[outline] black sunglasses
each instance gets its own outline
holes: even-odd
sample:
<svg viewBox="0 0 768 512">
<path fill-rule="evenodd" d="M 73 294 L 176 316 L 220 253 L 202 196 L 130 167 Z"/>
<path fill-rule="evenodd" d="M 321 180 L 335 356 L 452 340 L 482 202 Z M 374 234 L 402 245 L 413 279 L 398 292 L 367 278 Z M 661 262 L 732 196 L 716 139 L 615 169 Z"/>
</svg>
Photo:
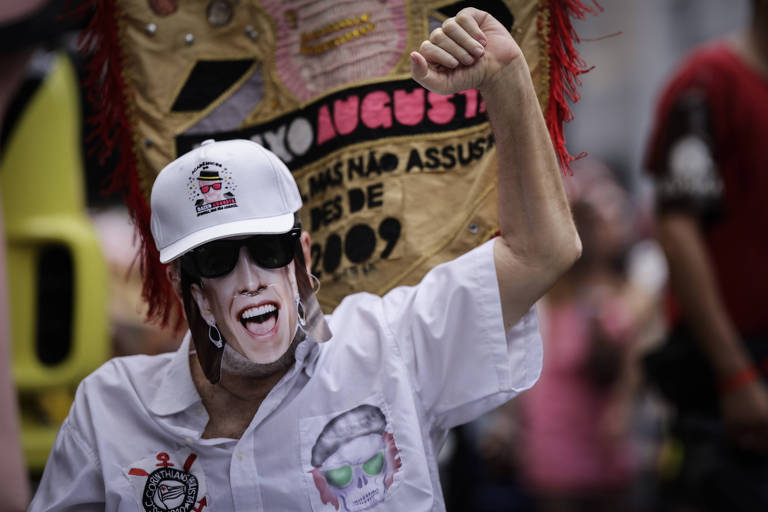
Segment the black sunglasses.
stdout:
<svg viewBox="0 0 768 512">
<path fill-rule="evenodd" d="M 226 239 L 214 241 L 203 245 L 187 253 L 182 257 L 181 264 L 185 271 L 193 275 L 208 278 L 212 278 L 224 276 L 233 270 L 237 263 L 241 246 L 245 246 L 252 260 L 261 267 L 271 269 L 283 267 L 291 262 L 297 250 L 301 230 L 296 228 L 286 233 L 273 235 L 256 235 L 241 239 Z"/>
</svg>

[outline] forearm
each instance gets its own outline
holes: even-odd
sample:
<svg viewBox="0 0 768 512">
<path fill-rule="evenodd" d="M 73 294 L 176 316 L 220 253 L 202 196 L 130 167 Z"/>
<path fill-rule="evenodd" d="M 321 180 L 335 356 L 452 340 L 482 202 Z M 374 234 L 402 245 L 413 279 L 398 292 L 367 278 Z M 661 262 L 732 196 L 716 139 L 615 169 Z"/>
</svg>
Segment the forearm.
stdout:
<svg viewBox="0 0 768 512">
<path fill-rule="evenodd" d="M 738 333 L 729 316 L 721 300 L 711 263 L 708 256 L 695 219 L 687 214 L 673 214 L 662 215 L 658 223 L 658 236 L 669 263 L 671 284 L 680 303 L 683 315 L 687 320 L 697 342 L 720 378 L 727 378 L 747 367 L 751 361 L 742 344 Z"/>
<path fill-rule="evenodd" d="M 522 269 L 537 276 L 530 281 L 530 293 L 534 300 L 548 289 L 561 274 L 573 263 L 580 253 L 580 242 L 570 212 L 558 164 L 525 61 L 521 58 L 504 67 L 489 85 L 479 88 L 487 105 L 492 128 L 497 142 L 499 213 L 499 222 L 502 238 L 500 252 L 507 252 L 506 258 L 513 258 L 517 261 L 511 268 Z"/>
</svg>

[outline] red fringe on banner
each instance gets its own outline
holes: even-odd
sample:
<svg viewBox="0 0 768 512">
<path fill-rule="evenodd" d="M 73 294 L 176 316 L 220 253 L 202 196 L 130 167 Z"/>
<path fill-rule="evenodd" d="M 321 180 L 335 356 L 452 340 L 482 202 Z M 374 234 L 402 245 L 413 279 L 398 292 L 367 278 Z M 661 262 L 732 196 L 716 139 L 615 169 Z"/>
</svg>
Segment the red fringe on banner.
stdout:
<svg viewBox="0 0 768 512">
<path fill-rule="evenodd" d="M 118 21 L 119 9 L 115 0 L 83 0 L 72 15 L 92 14 L 90 20 L 80 39 L 81 50 L 88 56 L 84 85 L 88 100 L 94 105 L 96 114 L 87 120 L 93 129 L 85 139 L 90 147 L 89 154 L 96 153 L 102 164 L 114 151 L 118 151 L 119 159 L 106 189 L 107 193 L 120 192 L 136 226 L 140 242 L 139 267 L 143 279 L 142 296 L 148 305 L 147 319 L 165 325 L 172 321 L 179 328 L 183 319 L 180 305 L 166 276 L 166 265 L 159 264 L 159 255 L 150 232 L 150 209 L 139 179 L 136 135 L 132 129 L 133 114 L 124 77 L 127 63 L 121 49 Z M 539 33 L 547 36 L 549 95 L 544 114 L 553 144 L 564 174 L 571 173 L 570 164 L 576 157 L 571 156 L 566 148 L 563 123 L 573 118 L 569 103 L 578 101 L 579 75 L 589 70 L 573 45 L 581 41 L 570 22 L 572 18 L 583 19 L 589 14 L 596 14 L 603 10 L 596 0 L 592 0 L 593 8 L 578 0 L 543 0 L 540 5 L 539 18 Z"/>
<path fill-rule="evenodd" d="M 579 75 L 590 70 L 579 56 L 574 44 L 580 42 L 579 37 L 572 25 L 571 18 L 582 20 L 589 14 L 595 15 L 603 10 L 596 0 L 592 2 L 594 7 L 588 6 L 578 0 L 549 0 L 541 4 L 544 11 L 539 17 L 540 33 L 548 33 L 549 81 L 549 93 L 545 116 L 551 139 L 564 174 L 572 174 L 570 164 L 573 160 L 583 157 L 584 153 L 574 157 L 567 151 L 563 123 L 574 119 L 569 103 L 576 103 L 580 97 L 578 89 L 581 85 Z"/>
<path fill-rule="evenodd" d="M 166 265 L 159 263 L 159 254 L 150 231 L 150 208 L 139 181 L 138 162 L 136 151 L 136 136 L 131 123 L 133 113 L 126 95 L 128 91 L 123 75 L 126 69 L 126 62 L 121 50 L 118 22 L 118 9 L 115 0 L 90 0 L 81 4 L 77 11 L 92 12 L 90 20 L 79 41 L 80 49 L 87 55 L 86 74 L 83 85 L 87 93 L 87 98 L 94 107 L 95 114 L 86 121 L 93 127 L 86 139 L 90 154 L 96 153 L 101 164 L 116 150 L 119 158 L 105 191 L 106 195 L 120 192 L 137 229 L 140 241 L 139 268 L 143 280 L 142 295 L 148 306 L 147 319 L 165 326 L 172 320 L 178 329 L 182 321 L 180 304 L 166 275 Z M 176 315 L 171 319 L 175 309 Z"/>
</svg>

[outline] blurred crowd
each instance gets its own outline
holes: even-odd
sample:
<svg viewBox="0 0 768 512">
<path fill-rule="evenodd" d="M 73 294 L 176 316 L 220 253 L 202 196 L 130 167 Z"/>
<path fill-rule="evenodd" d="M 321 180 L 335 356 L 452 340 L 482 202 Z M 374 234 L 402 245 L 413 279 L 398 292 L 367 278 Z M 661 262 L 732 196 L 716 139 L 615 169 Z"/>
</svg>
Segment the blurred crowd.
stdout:
<svg viewBox="0 0 768 512">
<path fill-rule="evenodd" d="M 563 178 L 583 244 L 583 257 L 549 292 L 537 308 L 545 346 L 543 373 L 534 388 L 491 414 L 453 431 L 440 457 L 447 505 L 450 511 L 646 511 L 765 510 L 768 505 L 768 393 L 764 385 L 768 350 L 768 315 L 763 311 L 768 295 L 768 277 L 765 272 L 767 214 L 761 207 L 766 188 L 768 125 L 768 1 L 749 1 L 752 16 L 738 34 L 708 44 L 678 65 L 659 92 L 654 127 L 644 135 L 646 175 L 629 178 L 586 147 L 590 154 L 573 163 L 573 174 Z M 112 356 L 173 350 L 181 340 L 178 331 L 144 325 L 132 227 L 124 208 L 89 195 L 90 213 L 109 265 Z M 21 511 L 38 474 L 27 475 L 19 449 L 18 415 L 11 390 L 8 332 L 0 332 L 1 421 L 0 435 L 5 461 L 0 467 L 0 502 Z M 27 44 L 2 48 L 4 76 L 0 81 L 0 119 L 6 120 L 31 63 L 38 62 Z M 2 2 L 0 32 L 25 15 L 15 2 Z M 3 244 L 0 238 L 0 300 L 5 292 Z M 3 315 L 13 297 L 0 301 L 0 331 L 7 330 Z M 88 181 L 94 191 L 104 176 L 95 171 Z M 47 406 L 51 417 L 62 416 L 55 404 Z M 597 69 L 591 73 L 611 73 L 610 69 Z"/>
<path fill-rule="evenodd" d="M 566 180 L 566 188 L 584 248 L 582 258 L 550 291 L 537 309 L 545 346 L 542 375 L 533 389 L 461 431 L 462 447 L 485 472 L 479 479 L 474 468 L 461 475 L 451 472 L 449 489 L 468 478 L 475 479 L 457 499 L 464 500 L 455 510 L 504 510 L 576 511 L 657 510 L 653 478 L 666 414 L 662 404 L 647 393 L 640 365 L 642 355 L 652 349 L 663 334 L 663 318 L 659 305 L 667 275 L 660 247 L 651 238 L 651 204 L 637 204 L 618 181 L 614 172 L 596 158 L 586 158 L 574 164 L 574 176 Z M 484 495 L 482 509 L 474 508 L 479 495 Z"/>
</svg>

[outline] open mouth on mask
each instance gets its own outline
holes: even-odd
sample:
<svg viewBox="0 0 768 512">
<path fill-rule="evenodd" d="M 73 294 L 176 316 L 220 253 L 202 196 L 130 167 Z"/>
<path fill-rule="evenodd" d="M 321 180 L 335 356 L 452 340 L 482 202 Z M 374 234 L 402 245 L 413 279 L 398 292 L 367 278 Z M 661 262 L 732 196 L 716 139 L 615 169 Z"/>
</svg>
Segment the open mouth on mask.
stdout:
<svg viewBox="0 0 768 512">
<path fill-rule="evenodd" d="M 275 329 L 279 314 L 279 308 L 277 304 L 270 302 L 251 307 L 242 311 L 240 315 L 240 322 L 246 330 L 255 335 L 265 335 Z"/>
</svg>

